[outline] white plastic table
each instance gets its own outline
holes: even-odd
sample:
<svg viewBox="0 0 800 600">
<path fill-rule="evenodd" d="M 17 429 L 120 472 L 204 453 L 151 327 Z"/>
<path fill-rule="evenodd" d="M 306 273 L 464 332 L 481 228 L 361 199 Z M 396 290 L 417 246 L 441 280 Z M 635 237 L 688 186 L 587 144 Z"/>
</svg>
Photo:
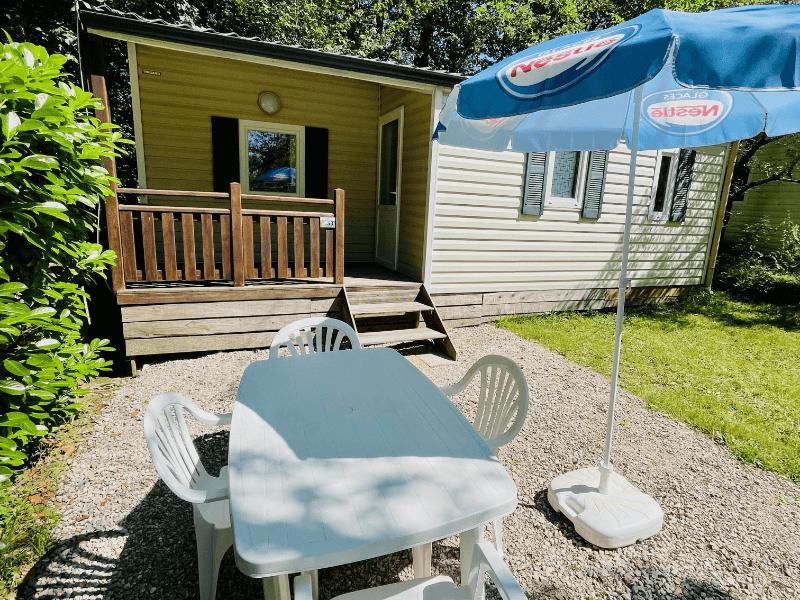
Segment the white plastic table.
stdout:
<svg viewBox="0 0 800 600">
<path fill-rule="evenodd" d="M 412 548 L 461 532 L 462 579 L 466 576 L 474 543 L 481 538 L 482 524 L 514 511 L 518 497 L 514 482 L 469 422 L 430 380 L 394 350 L 383 348 L 324 353 L 254 362 L 244 371 L 233 410 L 229 451 L 230 502 L 237 566 L 247 575 L 262 578 L 344 564 Z M 283 597 L 287 590 L 277 587 L 275 593 Z"/>
</svg>

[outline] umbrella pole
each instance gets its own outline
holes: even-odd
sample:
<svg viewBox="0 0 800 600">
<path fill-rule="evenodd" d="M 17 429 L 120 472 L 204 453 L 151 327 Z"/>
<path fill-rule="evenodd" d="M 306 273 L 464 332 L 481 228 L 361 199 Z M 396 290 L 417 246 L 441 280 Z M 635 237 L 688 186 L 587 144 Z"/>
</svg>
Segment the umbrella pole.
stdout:
<svg viewBox="0 0 800 600">
<path fill-rule="evenodd" d="M 626 217 L 624 229 L 621 268 L 619 283 L 618 301 L 613 360 L 612 366 L 611 385 L 604 458 L 600 465 L 601 478 L 598 491 L 603 494 L 611 494 L 610 479 L 613 468 L 610 458 L 613 434 L 615 402 L 617 394 L 622 332 L 625 303 L 625 298 L 629 283 L 627 273 L 633 205 L 633 198 L 635 179 L 642 98 L 642 85 L 634 91 L 634 105 L 633 128 L 631 143 L 631 157 L 626 212 Z"/>
</svg>

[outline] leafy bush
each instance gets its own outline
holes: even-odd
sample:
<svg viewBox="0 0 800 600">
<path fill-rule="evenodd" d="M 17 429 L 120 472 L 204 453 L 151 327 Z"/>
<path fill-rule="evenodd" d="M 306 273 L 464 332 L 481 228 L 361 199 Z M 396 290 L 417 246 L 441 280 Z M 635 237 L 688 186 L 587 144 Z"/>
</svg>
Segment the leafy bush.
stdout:
<svg viewBox="0 0 800 600">
<path fill-rule="evenodd" d="M 97 209 L 100 198 L 110 193 L 111 178 L 101 164 L 102 157 L 115 156 L 120 136 L 111 125 L 101 123 L 89 113 L 102 104 L 68 81 L 62 70 L 66 57 L 48 54 L 42 47 L 8 41 L 0 55 L 0 226 L 0 449 L 0 480 L 5 480 L 26 461 L 29 444 L 75 413 L 80 406 L 78 399 L 89 391 L 81 386 L 111 364 L 98 353 L 107 348 L 108 340 L 81 341 L 81 328 L 86 318 L 84 284 L 114 261 L 114 254 L 89 240 L 97 229 Z"/>
<path fill-rule="evenodd" d="M 745 227 L 740 238 L 734 242 L 721 246 L 714 282 L 716 288 L 728 291 L 741 298 L 758 301 L 766 300 L 775 303 L 797 302 L 800 292 L 800 225 L 791 221 L 788 217 L 775 226 L 768 219 L 765 217 Z"/>
</svg>

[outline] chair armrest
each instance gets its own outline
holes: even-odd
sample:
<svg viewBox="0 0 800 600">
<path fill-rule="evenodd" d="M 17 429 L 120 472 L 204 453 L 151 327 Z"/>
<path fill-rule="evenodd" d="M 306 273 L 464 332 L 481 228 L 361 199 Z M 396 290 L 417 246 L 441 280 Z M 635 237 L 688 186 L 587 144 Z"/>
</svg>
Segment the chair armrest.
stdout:
<svg viewBox="0 0 800 600">
<path fill-rule="evenodd" d="M 439 388 L 442 393 L 449 397 L 456 395 L 462 391 L 466 388 L 469 382 L 469 381 L 466 377 L 460 381 L 452 385 Z"/>
<path fill-rule="evenodd" d="M 312 580 L 310 575 L 299 575 L 294 578 L 294 600 L 313 600 Z"/>
<path fill-rule="evenodd" d="M 232 413 L 225 413 L 216 415 L 218 421 L 215 425 L 222 426 L 231 425 Z"/>
<path fill-rule="evenodd" d="M 193 407 L 185 407 L 196 419 L 207 425 L 218 426 L 231 425 L 232 413 L 216 414 L 210 413 L 195 406 Z"/>
<path fill-rule="evenodd" d="M 527 596 L 495 548 L 488 541 L 478 542 L 473 550 L 472 564 L 470 570 L 468 584 L 473 598 L 477 598 L 478 586 L 483 587 L 486 571 L 488 573 L 504 600 L 528 600 Z"/>
</svg>

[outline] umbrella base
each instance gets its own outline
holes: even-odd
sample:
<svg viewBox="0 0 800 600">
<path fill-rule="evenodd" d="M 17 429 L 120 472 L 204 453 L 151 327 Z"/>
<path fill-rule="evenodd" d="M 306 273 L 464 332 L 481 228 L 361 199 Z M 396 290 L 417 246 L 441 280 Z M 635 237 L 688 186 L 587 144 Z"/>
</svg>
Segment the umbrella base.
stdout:
<svg viewBox="0 0 800 600">
<path fill-rule="evenodd" d="M 611 472 L 607 494 L 598 493 L 602 473 L 598 467 L 590 467 L 567 473 L 555 478 L 548 487 L 548 501 L 555 510 L 562 513 L 571 520 L 578 534 L 591 543 L 602 548 L 619 548 L 653 536 L 661 529 L 663 521 L 663 511 L 653 498 L 641 492 L 618 473 Z"/>
</svg>

